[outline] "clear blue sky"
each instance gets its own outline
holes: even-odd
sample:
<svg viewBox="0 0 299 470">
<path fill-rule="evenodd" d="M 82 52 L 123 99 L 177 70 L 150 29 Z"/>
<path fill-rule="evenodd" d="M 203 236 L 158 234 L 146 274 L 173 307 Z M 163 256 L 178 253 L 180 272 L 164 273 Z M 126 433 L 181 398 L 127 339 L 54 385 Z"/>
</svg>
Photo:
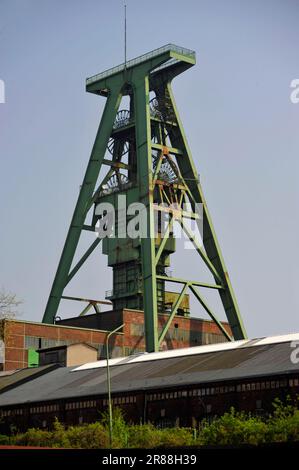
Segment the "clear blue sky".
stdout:
<svg viewBox="0 0 299 470">
<path fill-rule="evenodd" d="M 149 2 L 128 0 L 128 57 L 132 58 L 170 42 L 196 50 L 198 64 L 176 79 L 174 87 L 177 102 L 225 258 L 248 332 L 250 337 L 299 331 L 299 302 L 298 297 L 299 263 L 298 235 L 299 231 L 299 106 L 290 102 L 290 81 L 299 77 L 299 4 L 298 0 L 202 1 L 153 0 Z M 24 302 L 21 310 L 23 319 L 41 320 L 52 281 L 98 125 L 104 99 L 85 93 L 85 78 L 123 62 L 123 2 L 119 0 L 0 0 L 0 78 L 6 83 L 6 104 L 0 104 L 0 147 L 1 167 L 0 204 L 0 286 L 16 293 Z M 111 274 L 106 266 L 106 258 L 98 251 L 79 278 L 67 289 L 69 294 L 102 298 L 111 285 Z M 173 273 L 195 278 L 198 274 L 193 255 L 178 255 Z"/>
</svg>

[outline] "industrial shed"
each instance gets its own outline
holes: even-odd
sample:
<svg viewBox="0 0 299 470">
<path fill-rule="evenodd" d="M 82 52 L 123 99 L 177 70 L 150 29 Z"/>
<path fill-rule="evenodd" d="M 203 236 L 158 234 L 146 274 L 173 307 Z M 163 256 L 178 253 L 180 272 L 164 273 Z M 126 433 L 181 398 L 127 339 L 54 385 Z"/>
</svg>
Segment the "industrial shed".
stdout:
<svg viewBox="0 0 299 470">
<path fill-rule="evenodd" d="M 144 354 L 110 360 L 112 396 L 114 405 L 122 408 L 128 420 L 135 422 L 150 421 L 159 426 L 182 425 L 189 426 L 194 425 L 204 418 L 221 414 L 233 406 L 238 410 L 250 411 L 257 413 L 268 413 L 276 396 L 283 399 L 288 395 L 295 396 L 299 390 L 299 365 L 297 361 L 296 348 L 299 343 L 299 334 L 282 336 L 195 347 L 163 352 Z M 19 384 L 7 391 L 0 392 L 1 429 L 6 431 L 12 423 L 20 429 L 25 429 L 31 426 L 50 427 L 55 417 L 68 424 L 91 422 L 99 419 L 101 414 L 107 407 L 107 394 L 106 361 L 98 361 L 77 367 L 64 367 L 50 368 L 47 373 L 33 375 L 29 377 L 27 382 Z"/>
</svg>

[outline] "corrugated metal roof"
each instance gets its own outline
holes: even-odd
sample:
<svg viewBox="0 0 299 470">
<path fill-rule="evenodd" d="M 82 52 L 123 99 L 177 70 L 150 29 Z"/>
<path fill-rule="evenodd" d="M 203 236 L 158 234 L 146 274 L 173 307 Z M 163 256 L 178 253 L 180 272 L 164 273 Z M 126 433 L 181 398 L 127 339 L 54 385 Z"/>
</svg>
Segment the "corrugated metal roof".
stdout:
<svg viewBox="0 0 299 470">
<path fill-rule="evenodd" d="M 187 354 L 173 355 L 166 353 L 160 353 L 159 360 L 151 358 L 152 354 L 146 355 L 147 360 L 139 361 L 135 358 L 110 367 L 111 377 L 112 393 L 120 393 L 154 389 L 164 387 L 175 387 L 193 384 L 198 385 L 213 382 L 294 373 L 299 373 L 299 364 L 294 364 L 290 357 L 293 350 L 292 341 L 299 340 L 299 335 L 283 337 L 281 342 L 271 339 L 247 342 L 247 347 L 244 341 L 237 347 L 212 350 L 193 348 L 195 354 L 188 354 L 189 350 L 185 350 Z M 0 406 L 19 404 L 27 402 L 31 403 L 59 399 L 107 395 L 106 368 L 102 367 L 92 368 L 75 368 L 59 368 L 16 387 L 11 390 L 0 395 Z"/>
<path fill-rule="evenodd" d="M 293 333 L 291 334 L 247 340 L 243 340 L 199 346 L 194 347 L 177 349 L 160 352 L 150 353 L 141 353 L 123 358 L 115 358 L 110 360 L 110 365 L 122 365 L 125 363 L 133 363 L 157 360 L 174 357 L 183 357 L 191 355 L 205 354 L 209 352 L 213 352 L 229 350 L 233 350 L 245 347 L 250 347 L 260 345 L 260 346 L 265 345 L 286 342 L 299 341 L 299 333 Z M 95 368 L 106 367 L 106 360 L 102 360 L 91 363 L 88 363 L 75 368 L 74 371 L 85 370 Z"/>
<path fill-rule="evenodd" d="M 9 388 L 16 386 L 20 383 L 24 383 L 24 382 L 32 379 L 35 377 L 54 369 L 59 366 L 51 364 L 40 367 L 17 369 L 12 371 L 8 371 L 3 374 L 0 378 L 0 393 Z"/>
</svg>

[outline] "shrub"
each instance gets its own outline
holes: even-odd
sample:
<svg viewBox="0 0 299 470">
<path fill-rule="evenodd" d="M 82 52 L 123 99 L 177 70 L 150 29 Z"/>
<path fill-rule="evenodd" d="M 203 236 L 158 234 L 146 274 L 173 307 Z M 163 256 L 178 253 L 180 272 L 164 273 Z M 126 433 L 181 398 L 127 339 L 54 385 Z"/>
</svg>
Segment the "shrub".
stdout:
<svg viewBox="0 0 299 470">
<path fill-rule="evenodd" d="M 1 433 L 0 438 L 0 445 L 9 445 L 10 443 L 10 437 L 6 435 L 2 435 Z"/>
<path fill-rule="evenodd" d="M 151 424 L 137 425 L 127 424 L 121 411 L 117 408 L 113 410 L 113 448 L 129 448 L 179 447 L 193 445 L 241 445 L 245 444 L 256 445 L 267 443 L 294 441 L 299 441 L 299 419 L 298 400 L 294 401 L 288 398 L 285 404 L 277 399 L 274 403 L 274 413 L 265 419 L 240 412 L 236 412 L 233 408 L 222 416 L 214 419 L 211 423 L 204 421 L 200 425 L 196 439 L 193 428 L 175 428 L 157 429 Z M 10 436 L 0 435 L 0 445 L 16 445 L 71 448 L 109 448 L 109 415 L 104 412 L 101 422 L 65 428 L 59 421 L 55 420 L 52 432 L 33 428 L 24 433 Z"/>
<path fill-rule="evenodd" d="M 16 434 L 15 436 L 11 436 L 10 440 L 10 444 L 14 445 L 27 446 L 48 447 L 52 447 L 53 433 L 39 429 L 31 428 L 26 431 L 26 433 L 20 434 Z"/>
<path fill-rule="evenodd" d="M 273 415 L 269 417 L 268 426 L 269 440 L 275 442 L 299 441 L 299 421 L 298 398 L 295 400 L 291 400 L 291 398 L 287 396 L 286 403 L 283 403 L 279 398 L 275 399 L 273 404 L 274 410 Z"/>
<path fill-rule="evenodd" d="M 164 447 L 186 446 L 194 444 L 193 432 L 191 428 L 182 428 L 176 427 L 178 428 L 167 428 L 162 430 L 161 435 L 159 446 Z"/>
<path fill-rule="evenodd" d="M 59 421 L 56 417 L 53 425 L 52 440 L 52 446 L 50 447 L 59 448 L 68 448 L 70 447 L 70 443 L 68 437 L 66 429 L 65 431 L 65 426 L 61 423 Z"/>
<path fill-rule="evenodd" d="M 90 449 L 95 448 L 105 448 L 109 447 L 108 434 L 105 429 L 101 423 L 96 422 L 96 423 L 89 424 L 81 426 L 72 426 L 68 428 L 66 432 L 68 441 L 71 448 L 85 448 Z"/>
<path fill-rule="evenodd" d="M 128 425 L 125 421 L 124 415 L 121 409 L 117 408 L 112 409 L 113 421 L 113 431 L 112 448 L 124 448 L 128 447 Z M 109 412 L 107 411 L 102 414 L 102 419 L 101 421 L 107 434 L 108 441 L 109 443 Z"/>
<path fill-rule="evenodd" d="M 129 447 L 134 448 L 150 448 L 157 447 L 161 442 L 161 431 L 153 426 L 152 424 L 145 424 L 143 425 L 133 425 L 129 426 L 128 431 L 128 443 Z"/>
<path fill-rule="evenodd" d="M 204 422 L 199 432 L 197 443 L 203 445 L 232 445 L 249 444 L 256 445 L 266 442 L 267 430 L 267 424 L 258 417 L 253 417 L 242 412 L 238 414 L 232 407 L 231 410 L 220 417 L 215 419 L 210 423 Z"/>
</svg>

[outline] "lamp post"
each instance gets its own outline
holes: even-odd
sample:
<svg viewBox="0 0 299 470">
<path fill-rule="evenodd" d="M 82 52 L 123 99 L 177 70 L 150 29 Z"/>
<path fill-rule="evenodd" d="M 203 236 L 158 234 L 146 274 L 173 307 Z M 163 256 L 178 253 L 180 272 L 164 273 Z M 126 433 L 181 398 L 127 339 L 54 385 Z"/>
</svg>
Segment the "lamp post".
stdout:
<svg viewBox="0 0 299 470">
<path fill-rule="evenodd" d="M 110 448 L 112 445 L 113 423 L 112 409 L 111 394 L 111 383 L 110 379 L 109 358 L 109 340 L 111 336 L 124 327 L 124 323 L 111 332 L 109 332 L 105 340 L 107 368 L 106 367 L 107 372 L 107 376 L 108 398 L 109 420 L 109 436 Z"/>
</svg>

